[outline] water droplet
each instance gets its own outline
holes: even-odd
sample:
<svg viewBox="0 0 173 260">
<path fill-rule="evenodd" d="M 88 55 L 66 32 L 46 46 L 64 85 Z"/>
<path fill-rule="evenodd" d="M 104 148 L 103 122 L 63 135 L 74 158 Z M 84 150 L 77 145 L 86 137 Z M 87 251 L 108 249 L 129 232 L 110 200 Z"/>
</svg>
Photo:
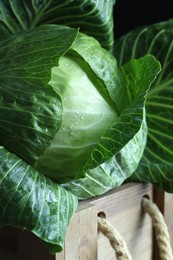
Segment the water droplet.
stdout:
<svg viewBox="0 0 173 260">
<path fill-rule="evenodd" d="M 64 132 L 65 128 L 65 127 L 63 127 L 62 129 Z"/>
<path fill-rule="evenodd" d="M 82 120 L 85 118 L 82 116 L 79 118 Z"/>
</svg>

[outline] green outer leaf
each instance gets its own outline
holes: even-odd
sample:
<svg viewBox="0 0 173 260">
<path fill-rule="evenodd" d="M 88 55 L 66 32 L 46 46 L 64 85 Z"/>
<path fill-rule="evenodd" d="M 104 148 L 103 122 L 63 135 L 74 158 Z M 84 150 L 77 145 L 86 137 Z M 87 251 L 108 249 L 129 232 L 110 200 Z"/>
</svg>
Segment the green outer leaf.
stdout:
<svg viewBox="0 0 173 260">
<path fill-rule="evenodd" d="M 125 96 L 127 107 L 123 111 L 120 116 L 118 121 L 113 124 L 111 128 L 107 130 L 98 143 L 91 155 L 92 158 L 89 164 L 95 167 L 106 160 L 107 160 L 122 149 L 136 134 L 139 130 L 141 126 L 143 119 L 143 113 L 144 103 L 147 91 L 159 72 L 160 72 L 160 67 L 159 63 L 155 60 L 153 56 L 149 55 L 137 60 L 132 60 L 121 68 L 123 74 L 127 81 L 126 86 L 128 97 Z M 92 167 L 87 166 L 87 170 Z"/>
<path fill-rule="evenodd" d="M 80 27 L 81 31 L 93 36 L 100 42 L 102 46 L 111 51 L 113 44 L 113 7 L 115 3 L 115 0 L 107 0 L 109 1 L 101 0 L 71 0 L 73 1 L 65 0 L 47 0 L 39 1 L 35 0 L 31 1 L 22 0 L 12 0 L 8 1 L 4 0 L 1 0 L 0 5 L 0 18 L 1 24 L 0 29 L 2 40 L 5 35 L 25 30 L 43 24 L 58 24 L 67 25 L 71 27 Z"/>
<path fill-rule="evenodd" d="M 125 181 L 127 177 L 131 175 L 137 167 L 139 161 L 142 157 L 146 142 L 147 132 L 147 128 L 145 120 L 144 120 L 139 131 L 116 155 L 111 157 L 110 159 L 93 169 L 87 171 L 86 177 L 71 181 L 62 185 L 65 188 L 70 191 L 81 200 L 100 195 L 116 187 L 118 187 Z"/>
<path fill-rule="evenodd" d="M 101 138 L 98 144 L 92 154 L 92 159 L 88 164 L 86 168 L 86 176 L 83 178 L 71 181 L 62 185 L 64 187 L 69 190 L 80 199 L 83 199 L 102 194 L 111 189 L 120 186 L 124 180 L 132 174 L 137 167 L 140 160 L 141 159 L 146 142 L 145 142 L 147 133 L 146 128 L 145 121 L 144 106 L 146 94 L 151 84 L 155 79 L 160 70 L 160 64 L 156 61 L 154 57 L 150 55 L 148 55 L 138 60 L 132 60 L 121 69 L 124 75 L 128 80 L 127 91 L 129 94 L 129 106 L 122 113 L 119 119 Z M 132 153 L 133 157 L 129 156 L 129 150 L 134 151 L 136 148 L 136 152 Z"/>
<path fill-rule="evenodd" d="M 32 232 L 45 242 L 52 254 L 58 251 L 61 251 L 63 247 L 64 239 L 67 227 L 72 216 L 77 206 L 77 200 L 72 194 L 56 184 L 35 170 L 13 154 L 8 152 L 4 147 L 0 146 L 0 220 L 0 226 L 8 225 L 29 230 Z"/>
<path fill-rule="evenodd" d="M 152 54 L 161 62 L 162 70 L 157 79 L 152 86 L 147 99 L 146 105 L 148 132 L 148 137 L 147 146 L 142 160 L 136 172 L 131 177 L 128 181 L 147 181 L 156 184 L 163 189 L 170 192 L 173 192 L 173 185 L 169 183 L 173 181 L 173 139 L 172 135 L 173 123 L 173 119 L 172 115 L 173 111 L 173 68 L 173 41 L 172 43 L 173 35 L 173 19 L 171 19 L 166 21 L 149 26 L 136 29 L 116 41 L 115 46 L 115 55 L 118 60 L 119 64 L 125 63 L 132 58 L 137 58 L 148 53 Z"/>
<path fill-rule="evenodd" d="M 51 68 L 57 65 L 60 57 L 69 49 L 77 35 L 77 30 L 63 26 L 53 25 L 47 25 L 25 32 L 20 33 L 6 40 L 0 42 L 0 55 L 1 57 L 0 64 L 0 134 L 1 138 L 0 143 L 10 151 L 14 152 L 27 162 L 33 164 L 44 151 L 46 147 L 50 144 L 61 125 L 62 115 L 62 107 L 60 98 L 50 85 L 48 85 L 51 75 Z"/>
</svg>

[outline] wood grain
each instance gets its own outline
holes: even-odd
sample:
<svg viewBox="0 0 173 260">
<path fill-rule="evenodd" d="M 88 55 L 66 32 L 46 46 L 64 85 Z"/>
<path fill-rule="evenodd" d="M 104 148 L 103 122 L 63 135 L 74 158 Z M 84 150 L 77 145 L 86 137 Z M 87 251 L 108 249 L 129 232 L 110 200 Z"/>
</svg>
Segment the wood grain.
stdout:
<svg viewBox="0 0 173 260">
<path fill-rule="evenodd" d="M 64 252 L 65 258 L 63 259 L 78 260 L 78 259 L 85 260 L 96 260 L 97 258 L 97 214 L 96 207 L 92 206 L 92 204 L 85 203 L 83 204 L 81 203 L 78 208 L 78 210 L 74 216 L 69 226 L 66 236 Z M 62 258 L 61 254 L 56 254 L 56 260 L 59 260 L 64 258 Z"/>
<path fill-rule="evenodd" d="M 78 211 L 72 220 L 67 232 L 64 253 L 65 257 L 64 260 L 79 260 L 77 259 L 86 260 L 106 260 L 104 259 L 115 260 L 115 254 L 109 243 L 108 239 L 99 233 L 96 237 L 97 228 L 96 221 L 96 215 L 100 212 L 104 212 L 107 218 L 121 234 L 123 236 L 132 255 L 134 260 L 151 260 L 152 258 L 153 245 L 152 238 L 152 224 L 149 216 L 142 212 L 141 205 L 142 196 L 147 195 L 152 199 L 153 197 L 153 189 L 151 184 L 140 184 L 130 183 L 101 196 L 85 201 L 79 203 Z M 92 250 L 90 247 L 92 243 L 87 241 L 93 241 L 94 244 Z M 60 260 L 58 253 L 55 260 Z M 86 210 L 92 206 L 92 210 L 90 211 Z M 91 252 L 90 256 L 88 252 Z M 80 209 L 84 208 L 84 210 Z"/>
<path fill-rule="evenodd" d="M 168 229 L 170 235 L 172 248 L 173 248 L 173 194 L 172 194 L 165 192 L 165 205 L 164 203 L 165 209 L 164 207 L 165 215 L 165 221 L 167 225 Z"/>
<path fill-rule="evenodd" d="M 141 206 L 141 202 L 142 198 L 146 194 L 152 199 L 153 194 L 151 185 L 132 184 L 128 184 L 116 190 L 117 191 L 113 190 L 101 197 L 97 198 L 92 202 L 97 208 L 98 212 L 103 211 L 105 212 L 107 218 L 121 234 L 126 242 L 129 250 L 134 260 L 148 260 L 152 259 L 152 224 L 150 218 L 146 214 L 142 212 Z M 98 239 L 98 259 L 103 260 L 107 259 L 111 260 L 115 260 L 115 255 L 109 243 L 105 237 L 101 234 L 99 234 Z"/>
</svg>

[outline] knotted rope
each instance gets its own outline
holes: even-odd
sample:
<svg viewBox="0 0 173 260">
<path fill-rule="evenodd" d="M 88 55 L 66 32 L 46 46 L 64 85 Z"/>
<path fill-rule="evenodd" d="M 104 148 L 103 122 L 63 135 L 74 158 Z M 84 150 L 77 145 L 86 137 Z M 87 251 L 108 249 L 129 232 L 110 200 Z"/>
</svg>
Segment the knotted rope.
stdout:
<svg viewBox="0 0 173 260">
<path fill-rule="evenodd" d="M 144 197 L 143 197 L 141 205 L 143 210 L 150 215 L 151 218 L 155 229 L 156 238 L 158 245 L 161 260 L 173 260 L 173 257 L 171 245 L 170 238 L 167 227 L 165 223 L 164 218 L 162 214 L 155 203 Z M 117 260 L 132 260 L 132 257 L 129 252 L 126 243 L 120 234 L 108 220 L 102 216 L 103 217 L 98 217 L 98 230 L 105 236 L 109 239 L 110 244 L 114 250 Z"/>
<path fill-rule="evenodd" d="M 160 257 L 163 260 L 173 260 L 172 248 L 171 247 L 170 237 L 167 226 L 165 222 L 164 218 L 162 214 L 159 210 L 156 204 L 154 203 L 150 200 L 144 197 L 143 196 L 142 203 L 143 204 L 141 204 L 144 211 L 149 214 L 152 220 L 155 231 L 156 239 L 158 245 Z"/>
<path fill-rule="evenodd" d="M 132 260 L 132 258 L 127 248 L 127 246 L 124 240 L 120 234 L 107 219 L 99 217 L 98 218 L 98 230 L 109 239 L 109 241 L 112 247 L 115 251 L 116 258 L 119 260 Z"/>
</svg>

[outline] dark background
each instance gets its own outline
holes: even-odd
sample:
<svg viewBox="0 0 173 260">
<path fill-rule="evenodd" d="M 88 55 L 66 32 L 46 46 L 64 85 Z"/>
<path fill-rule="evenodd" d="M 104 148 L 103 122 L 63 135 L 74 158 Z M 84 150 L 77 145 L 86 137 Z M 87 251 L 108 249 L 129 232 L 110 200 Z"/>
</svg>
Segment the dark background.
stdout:
<svg viewBox="0 0 173 260">
<path fill-rule="evenodd" d="M 156 1 L 152 0 L 148 1 L 144 0 L 145 1 L 138 0 L 140 1 L 128 0 L 116 0 L 116 2 L 114 6 L 114 34 L 115 38 L 116 38 L 124 34 L 137 27 L 144 25 L 149 25 L 153 23 L 163 21 L 173 17 L 173 9 L 171 6 L 173 2 L 170 0 L 171 1 L 166 0 L 162 1 Z"/>
</svg>

